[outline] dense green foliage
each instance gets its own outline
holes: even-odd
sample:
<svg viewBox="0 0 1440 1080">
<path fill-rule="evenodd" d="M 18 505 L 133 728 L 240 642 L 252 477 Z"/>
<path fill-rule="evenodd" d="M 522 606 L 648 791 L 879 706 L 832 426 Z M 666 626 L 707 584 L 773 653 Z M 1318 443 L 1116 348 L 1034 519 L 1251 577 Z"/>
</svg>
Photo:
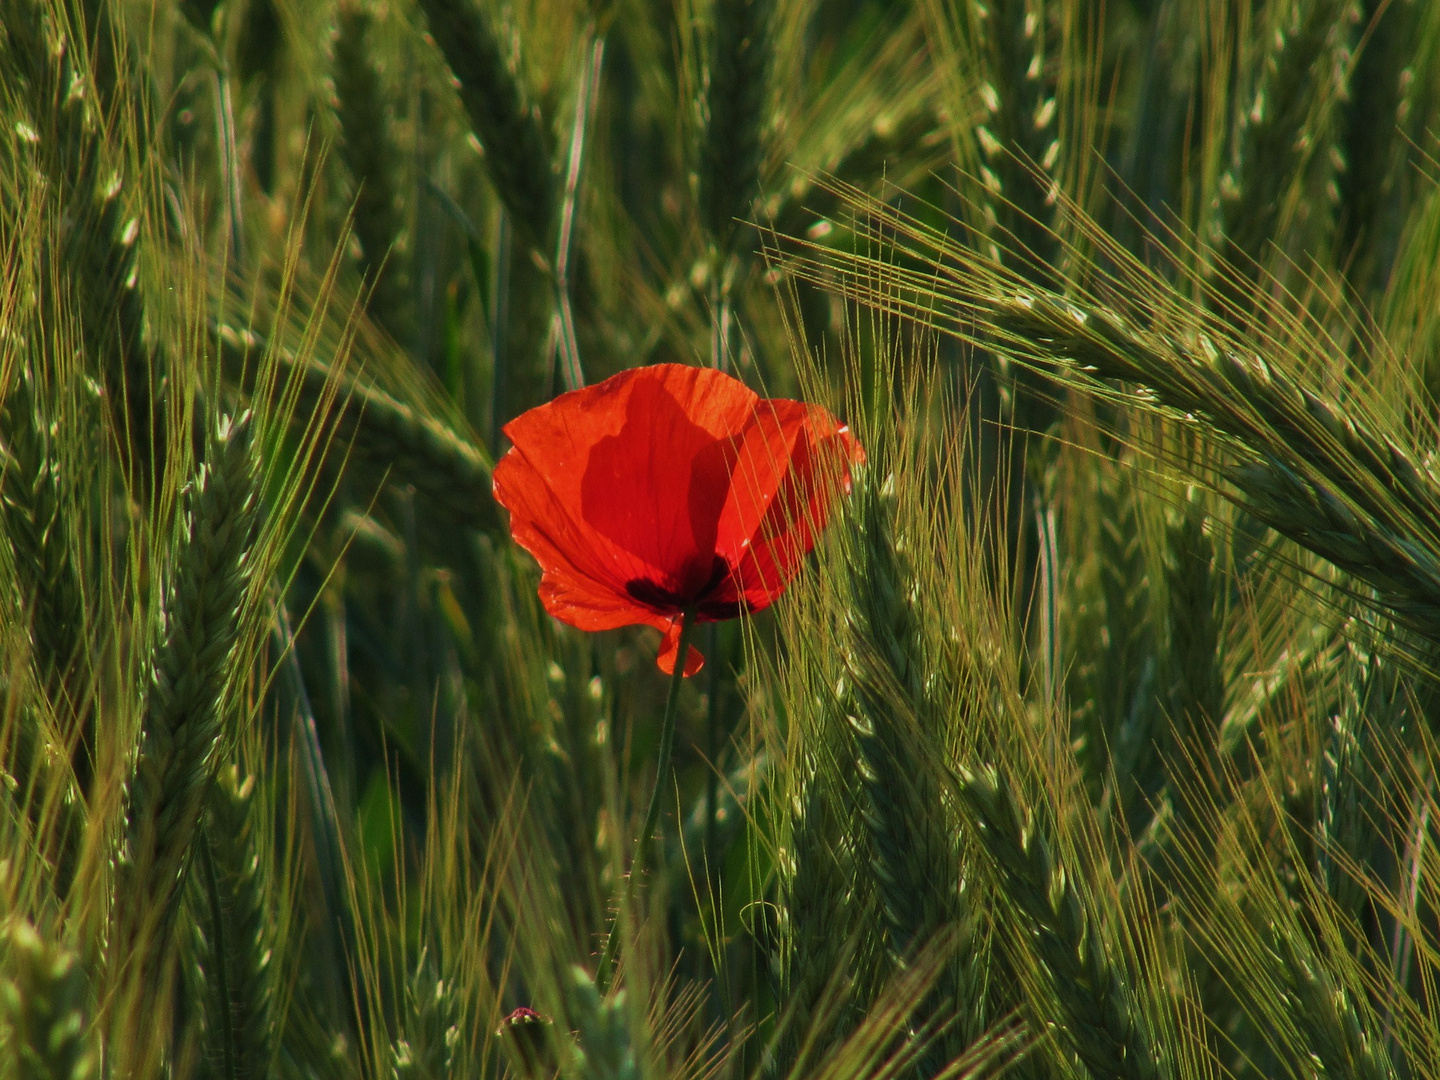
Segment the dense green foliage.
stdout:
<svg viewBox="0 0 1440 1080">
<path fill-rule="evenodd" d="M 1440 655 L 1440 4 L 1403 0 L 0 0 L 0 1074 L 34 1080 L 825 1078 L 1417 1078 L 1440 1075 L 1437 659 Z M 721 366 L 767 394 L 817 400 L 850 421 L 869 457 L 802 574 L 773 610 L 695 633 L 708 667 L 680 687 L 673 771 L 655 775 L 665 681 L 652 629 L 582 634 L 544 615 L 533 561 L 512 544 L 489 487 L 507 420 L 568 388 L 659 360 Z M 656 783 L 660 826 L 632 888 L 625 881 Z M 598 964 L 613 924 L 618 967 Z"/>
</svg>

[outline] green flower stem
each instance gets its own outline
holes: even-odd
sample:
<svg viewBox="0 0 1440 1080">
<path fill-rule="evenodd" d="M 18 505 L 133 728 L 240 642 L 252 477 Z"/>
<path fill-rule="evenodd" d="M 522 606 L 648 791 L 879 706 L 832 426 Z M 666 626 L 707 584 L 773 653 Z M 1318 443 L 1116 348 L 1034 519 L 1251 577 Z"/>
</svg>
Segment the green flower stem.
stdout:
<svg viewBox="0 0 1440 1080">
<path fill-rule="evenodd" d="M 633 861 L 626 882 L 623 902 L 616 911 L 598 966 L 595 982 L 598 991 L 602 995 L 608 991 L 612 966 L 618 946 L 620 919 L 633 900 L 637 880 L 642 876 L 655 828 L 658 822 L 662 788 L 670 774 L 679 696 L 694 626 L 693 613 L 687 612 L 682 615 L 681 629 L 670 686 L 663 715 L 655 781 Z"/>
</svg>

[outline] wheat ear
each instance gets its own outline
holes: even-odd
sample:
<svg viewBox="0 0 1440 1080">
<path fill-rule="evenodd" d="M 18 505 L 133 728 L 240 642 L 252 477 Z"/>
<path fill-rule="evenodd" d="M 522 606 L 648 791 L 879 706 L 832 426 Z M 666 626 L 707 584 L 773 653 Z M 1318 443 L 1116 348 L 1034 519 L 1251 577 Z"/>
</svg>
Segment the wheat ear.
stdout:
<svg viewBox="0 0 1440 1080">
<path fill-rule="evenodd" d="M 1395 224 L 1393 212 L 1403 164 L 1408 157 L 1401 125 L 1415 94 L 1413 73 L 1419 37 L 1419 4 L 1413 0 L 1363 0 L 1359 31 L 1369 38 L 1357 54 L 1342 109 L 1343 168 L 1337 177 L 1339 204 L 1338 256 L 1348 265 L 1348 277 L 1362 295 L 1371 295 L 1371 288 L 1383 287 L 1388 270 L 1384 247 Z"/>
<path fill-rule="evenodd" d="M 393 151 L 388 138 L 389 126 L 380 77 L 367 51 L 373 18 L 356 0 L 346 0 L 338 9 L 333 70 L 338 115 L 342 133 L 340 155 L 356 185 L 353 227 L 362 252 L 362 266 L 369 288 L 366 298 L 367 309 L 397 340 L 406 341 L 408 332 L 405 307 L 408 285 L 396 244 L 402 233 Z"/>
<path fill-rule="evenodd" d="M 189 495 L 189 507 L 166 595 L 145 698 L 142 739 L 129 788 L 124 847 L 116 874 L 116 917 L 124 947 L 147 946 L 163 957 L 167 946 L 179 890 L 189 863 L 191 843 L 216 769 L 215 754 L 223 729 L 231 655 L 240 639 L 259 509 L 257 482 L 250 441 L 251 416 L 247 413 L 221 423 L 209 448 L 210 461 L 202 467 Z"/>
<path fill-rule="evenodd" d="M 1261 261 L 1264 244 L 1275 236 L 1287 187 L 1321 148 L 1320 127 L 1328 128 L 1329 112 L 1345 93 L 1345 74 L 1349 59 L 1349 32 L 1358 15 L 1353 0 L 1299 0 L 1282 6 L 1259 83 L 1240 111 L 1233 161 L 1219 183 L 1219 227 L 1223 235 L 1225 256 L 1244 275 Z"/>
<path fill-rule="evenodd" d="M 138 222 L 126 214 L 123 175 L 107 169 L 107 155 L 93 93 L 86 93 L 86 66 L 76 58 L 76 44 L 57 32 L 44 7 L 30 0 L 7 0 L 0 8 L 0 68 L 17 74 L 24 90 L 23 105 L 30 112 L 25 124 L 39 171 L 49 179 L 59 203 L 57 218 L 62 222 L 56 262 L 66 270 L 62 284 L 47 279 L 42 294 L 43 316 L 50 325 L 62 325 L 62 309 L 71 304 L 78 315 L 86 354 L 98 363 L 133 489 L 144 498 L 163 473 L 166 449 L 165 410 L 159 398 L 158 358 L 144 340 L 144 306 L 137 285 L 138 269 L 135 246 L 139 233 Z"/>
<path fill-rule="evenodd" d="M 699 152 L 699 200 L 702 225 L 724 257 L 737 234 L 737 219 L 746 219 L 759 190 L 760 171 L 764 155 L 765 112 L 771 59 L 774 0 L 717 0 L 713 6 L 707 53 L 707 84 L 703 98 L 704 123 Z"/>
<path fill-rule="evenodd" d="M 1322 1075 L 1360 1080 L 1396 1080 L 1397 1073 L 1383 1045 L 1367 1030 L 1350 991 L 1336 985 L 1324 963 L 1304 939 L 1305 931 L 1295 926 L 1290 933 L 1275 936 L 1278 969 L 1285 975 L 1291 1014 L 1299 1032 L 1306 1040 L 1313 1057 L 1320 1064 Z"/>
<path fill-rule="evenodd" d="M 1209 823 L 1214 783 L 1219 777 L 1218 748 L 1219 726 L 1224 714 L 1223 648 L 1219 589 L 1213 542 L 1206 530 L 1202 504 L 1193 498 L 1184 509 L 1182 518 L 1167 530 L 1167 562 L 1169 702 L 1168 793 L 1177 811 L 1177 825 L 1186 832 L 1190 845 L 1185 862 L 1204 872 L 1213 865 L 1213 840 Z"/>
<path fill-rule="evenodd" d="M 871 866 L 886 923 L 888 947 L 896 964 L 906 966 L 915 951 L 943 930 L 954 935 L 955 958 L 942 971 L 921 1022 L 932 1025 L 953 1010 L 955 1025 L 922 1056 L 921 1070 L 932 1075 L 985 1031 L 983 957 L 976 947 L 976 922 L 962 878 L 955 824 L 948 819 L 932 761 L 943 751 L 926 730 L 926 676 L 924 651 L 912 598 L 913 580 L 895 538 L 894 498 L 865 477 L 853 496 L 857 527 L 848 553 L 850 605 L 847 664 L 853 703 L 850 719 L 860 783 L 865 793 L 864 821 L 871 848 Z"/>
<path fill-rule="evenodd" d="M 603 999 L 589 973 L 578 966 L 571 969 L 566 1002 L 577 1038 L 571 1054 L 573 1071 L 566 1072 L 585 1080 L 638 1080 L 640 1073 L 627 1021 L 626 990 L 618 991 Z"/>
<path fill-rule="evenodd" d="M 1063 1034 L 1069 1046 L 1094 1078 L 1123 1078 L 1127 1080 L 1157 1080 L 1170 1074 L 1156 1053 L 1146 1023 L 1129 989 L 1129 980 L 1111 958 L 1093 914 L 1088 910 L 1070 874 L 1059 864 L 1044 833 L 1031 815 L 1023 813 L 1009 784 L 992 768 L 977 772 L 961 769 L 959 792 L 976 825 L 978 836 L 993 862 L 1005 895 L 1015 905 L 1028 927 L 1027 939 L 1050 976 L 1055 997 L 1064 1013 Z"/>
<path fill-rule="evenodd" d="M 450 1076 L 461 1033 L 456 992 L 453 984 L 442 978 L 428 950 L 422 949 L 420 957 L 405 986 L 406 1018 L 405 1029 L 392 1044 L 392 1080 L 432 1080 Z"/>
<path fill-rule="evenodd" d="M 1155 629 L 1149 608 L 1149 584 L 1138 511 L 1138 496 L 1130 480 L 1131 463 L 1119 462 L 1100 476 L 1096 496 L 1099 573 L 1109 647 L 1102 648 L 1092 685 L 1095 698 L 1085 707 L 1100 711 L 1094 722 L 1095 736 L 1109 746 L 1108 762 L 1098 747 L 1090 752 L 1106 785 L 1105 804 L 1133 830 L 1143 827 L 1142 816 L 1164 780 L 1155 747 L 1159 723 L 1154 651 L 1150 646 Z"/>
<path fill-rule="evenodd" d="M 1430 639 L 1440 639 L 1440 560 L 1431 550 L 1440 534 L 1440 487 L 1401 444 L 1370 429 L 1364 417 L 1304 386 L 1255 355 L 1246 356 L 1201 334 L 1190 343 L 1164 334 L 1138 330 L 1108 309 L 1081 306 L 1043 293 L 999 298 L 989 319 L 1008 345 L 1022 355 L 1039 354 L 1100 376 L 1146 384 L 1164 406 L 1205 417 L 1248 452 L 1252 460 L 1231 470 L 1229 476 L 1245 497 L 1245 507 L 1268 525 L 1377 588 L 1390 609 Z"/>
<path fill-rule="evenodd" d="M 497 533 L 502 527 L 491 489 L 490 459 L 483 449 L 462 431 L 418 407 L 407 404 L 368 382 L 350 378 L 335 386 L 333 373 L 321 363 L 297 364 L 292 373 L 299 385 L 297 416 L 312 416 L 321 405 L 337 410 L 334 447 L 353 454 L 398 482 L 410 484 L 434 506 L 457 523 Z M 251 336 L 244 339 L 227 326 L 220 331 L 223 361 L 228 375 L 246 385 L 253 349 L 264 345 Z"/>
<path fill-rule="evenodd" d="M 459 94 L 474 131 L 485 152 L 486 165 L 499 196 L 518 224 L 527 230 L 534 245 L 547 252 L 555 229 L 558 206 L 552 139 L 538 105 L 531 103 L 517 71 L 506 59 L 511 52 L 479 0 L 419 0 L 432 36 L 459 84 Z"/>
<path fill-rule="evenodd" d="M 256 844 L 256 825 L 252 808 L 255 785 L 253 776 L 242 781 L 234 765 L 221 770 L 210 790 L 201 834 L 197 839 L 197 872 L 192 878 L 199 909 L 206 915 L 196 921 L 199 967 L 209 996 L 206 1005 L 207 1048 L 211 1062 L 229 1080 L 259 1080 L 270 1075 L 275 1055 L 273 1015 L 274 977 L 262 858 Z"/>
<path fill-rule="evenodd" d="M 845 1036 L 834 1010 L 835 996 L 845 990 L 843 966 L 855 943 L 849 942 L 851 909 L 855 903 L 853 854 L 847 848 L 840 810 L 816 763 L 811 762 L 801 791 L 795 795 L 791 811 L 791 837 L 787 859 L 781 862 L 784 946 L 781 976 L 784 1029 L 770 1065 L 770 1076 L 785 1077 L 793 1072 L 806 1045 L 826 1046 Z M 816 709 L 838 712 L 827 699 L 816 702 Z"/>
<path fill-rule="evenodd" d="M 97 1059 L 90 1044 L 86 981 L 77 956 L 65 948 L 45 941 L 27 921 L 15 920 L 4 934 L 4 951 L 10 977 L 0 982 L 0 1006 L 8 1026 L 9 1043 L 3 1052 L 11 1058 L 13 1080 L 87 1080 L 96 1074 Z"/>
<path fill-rule="evenodd" d="M 28 623 L 36 672 L 52 701 L 78 653 L 86 613 L 64 527 L 60 466 L 51 443 L 51 429 L 39 412 L 28 376 L 23 376 L 4 407 L 4 459 L 0 477 L 0 522 L 12 545 L 23 594 L 21 600 Z"/>
</svg>

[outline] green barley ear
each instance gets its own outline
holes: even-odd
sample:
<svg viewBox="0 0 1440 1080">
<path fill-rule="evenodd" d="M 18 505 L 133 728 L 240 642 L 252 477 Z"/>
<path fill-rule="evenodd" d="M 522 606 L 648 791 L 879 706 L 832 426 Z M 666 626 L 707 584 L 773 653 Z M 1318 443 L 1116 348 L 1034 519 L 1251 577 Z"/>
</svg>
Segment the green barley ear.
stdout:
<svg viewBox="0 0 1440 1080">
<path fill-rule="evenodd" d="M 983 957 L 977 945 L 976 920 L 961 871 L 956 828 L 947 813 L 932 762 L 943 753 L 928 716 L 926 659 L 913 597 L 914 580 L 897 540 L 893 493 L 877 488 L 873 476 L 861 476 L 852 495 L 854 526 L 847 552 L 850 602 L 847 665 L 853 703 L 850 718 L 858 775 L 865 799 L 864 821 L 871 849 L 871 868 L 886 923 L 887 941 L 893 961 L 902 967 L 941 930 L 953 934 L 954 960 L 943 969 L 920 1023 L 930 1023 L 954 1013 L 954 1026 L 923 1055 L 922 1072 L 932 1075 L 985 1031 Z"/>
<path fill-rule="evenodd" d="M 1358 30 L 1369 37 L 1358 50 L 1340 122 L 1344 149 L 1344 169 L 1338 173 L 1338 255 L 1360 295 L 1373 297 L 1389 276 L 1387 248 L 1398 225 L 1396 210 L 1407 152 L 1401 124 L 1413 96 L 1420 27 L 1418 0 L 1362 0 Z"/>
<path fill-rule="evenodd" d="M 10 726 L 5 770 L 19 787 L 33 825 L 44 838 L 40 843 L 53 856 L 57 892 L 67 896 L 84 827 L 83 799 L 94 773 L 94 723 L 78 699 L 85 678 L 87 611 L 74 557 L 74 503 L 59 448 L 59 433 L 40 412 L 31 383 L 33 372 L 22 372 L 0 416 L 0 542 L 9 541 L 20 608 L 18 626 L 28 632 L 31 671 L 44 701 L 32 700 L 23 719 Z M 46 792 L 61 796 L 51 804 Z M 55 755 L 57 745 L 68 752 Z"/>
<path fill-rule="evenodd" d="M 369 311 L 397 340 L 406 341 L 408 330 L 405 311 L 408 286 L 397 244 L 403 231 L 393 150 L 389 141 L 389 125 L 380 78 L 367 49 L 374 20 L 358 0 L 345 0 L 338 9 L 333 71 L 338 116 L 342 133 L 339 153 L 356 186 L 353 230 L 361 248 L 361 268 L 370 287 L 365 301 Z"/>
<path fill-rule="evenodd" d="M 440 419 L 372 387 L 351 384 L 342 389 L 342 411 L 337 436 L 341 443 L 349 442 L 355 452 L 374 467 L 415 486 L 417 492 L 452 520 L 477 528 L 498 533 L 501 521 L 492 495 L 490 462 L 480 447 Z"/>
<path fill-rule="evenodd" d="M 63 273 L 47 279 L 41 296 L 43 317 L 49 325 L 61 326 L 67 306 L 76 313 L 86 354 L 98 367 L 132 488 L 144 500 L 163 474 L 166 450 L 165 418 L 157 356 L 144 338 L 145 308 L 137 286 L 138 268 L 136 246 L 140 226 L 127 210 L 125 177 L 110 164 L 93 91 L 88 92 L 87 69 L 74 42 L 59 33 L 44 6 L 31 0 L 0 1 L 0 68 L 16 77 L 26 148 L 47 184 L 36 184 L 26 197 L 54 198 L 60 227 L 54 261 Z"/>
<path fill-rule="evenodd" d="M 568 1066 L 561 1074 L 579 1080 L 640 1080 L 627 1019 L 626 991 L 618 991 L 605 1000 L 599 993 L 590 974 L 578 966 L 572 968 L 566 1003 L 578 1037 Z"/>
<path fill-rule="evenodd" d="M 1051 978 L 1053 994 L 1063 1013 L 1061 1035 L 1067 1045 L 1094 1077 L 1152 1080 L 1171 1076 L 1162 1061 L 1123 969 L 1114 962 L 1093 912 L 1087 908 L 1074 879 L 1059 863 L 1042 828 L 1032 815 L 1022 812 L 1011 787 L 992 767 L 978 773 L 961 769 L 959 793 L 1001 883 L 1001 894 L 1014 904 L 1028 933 L 1015 940 L 1027 942 Z"/>
<path fill-rule="evenodd" d="M 1141 497 L 1133 480 L 1134 461 L 1122 459 L 1098 472 L 1095 496 L 1097 540 L 1096 563 L 1102 600 L 1100 644 L 1084 676 L 1078 701 L 1085 703 L 1086 740 L 1083 759 L 1097 785 L 1103 787 L 1103 803 L 1134 831 L 1142 827 L 1149 800 L 1157 792 L 1163 779 L 1154 750 L 1159 723 L 1154 648 L 1155 627 L 1151 612 L 1149 571 L 1142 542 Z"/>
<path fill-rule="evenodd" d="M 9 977 L 0 983 L 0 1004 L 8 1031 L 8 1044 L 0 1052 L 12 1062 L 8 1075 L 17 1080 L 87 1080 L 96 1074 L 96 1058 L 90 1042 L 86 981 L 77 956 L 65 948 L 45 942 L 28 922 L 16 919 L 4 934 L 3 953 Z"/>
<path fill-rule="evenodd" d="M 481 0 L 419 0 L 433 38 L 458 82 L 460 98 L 485 153 L 486 165 L 499 197 L 535 245 L 549 252 L 557 212 L 556 181 L 550 133 L 538 105 L 531 102 L 517 71 L 507 59 L 510 52 Z"/>
<path fill-rule="evenodd" d="M 130 784 L 123 851 L 116 872 L 116 918 L 124 948 L 148 946 L 154 955 L 165 955 L 179 889 L 188 868 L 191 843 L 216 771 L 215 759 L 227 706 L 231 656 L 240 638 L 259 511 L 256 469 L 251 447 L 251 418 L 248 412 L 221 422 L 189 495 L 189 508 L 174 558 L 146 693 L 141 741 Z"/>
<path fill-rule="evenodd" d="M 707 53 L 707 81 L 702 101 L 703 125 L 699 154 L 699 202 L 702 225 L 724 259 L 736 241 L 738 220 L 747 218 L 759 190 L 760 171 L 764 155 L 764 134 L 771 59 L 774 0 L 714 0 Z"/>
<path fill-rule="evenodd" d="M 1060 151 L 1055 76 L 1057 58 L 1050 55 L 1053 7 L 1042 0 L 997 0 L 976 21 L 985 70 L 981 96 L 985 122 L 975 130 L 984 161 L 980 172 L 987 202 L 987 221 L 995 230 L 992 252 L 999 260 L 1012 264 L 1028 279 L 1049 286 L 1054 284 L 1060 244 L 1052 229 L 1058 212 L 1054 186 Z"/>
<path fill-rule="evenodd" d="M 1289 187 L 1327 143 L 1333 109 L 1346 93 L 1345 75 L 1349 60 L 1349 34 L 1358 14 L 1354 0 L 1296 0 L 1279 6 L 1260 80 L 1249 99 L 1240 103 L 1233 158 L 1219 185 L 1218 226 L 1223 238 L 1225 259 L 1246 279 L 1264 257 L 1264 244 L 1275 237 Z"/>
<path fill-rule="evenodd" d="M 1322 889 L 1332 898 L 1336 910 L 1357 921 L 1363 934 L 1365 911 L 1370 903 L 1363 877 L 1385 845 L 1378 825 L 1383 819 L 1379 791 L 1384 778 L 1376 762 L 1381 756 L 1379 731 L 1394 724 L 1401 694 L 1393 667 L 1374 652 L 1367 652 L 1347 640 L 1340 706 L 1331 718 L 1329 736 L 1322 750 L 1317 791 L 1317 871 Z M 1354 935 L 1352 927 L 1345 926 L 1346 933 Z"/>
<path fill-rule="evenodd" d="M 1299 1035 L 1304 1039 L 1314 1062 L 1320 1066 L 1320 1075 L 1368 1080 L 1397 1080 L 1397 1072 L 1383 1043 L 1367 1025 L 1366 1009 L 1356 1001 L 1353 990 L 1337 985 L 1321 956 L 1307 943 L 1308 931 L 1296 925 L 1273 936 L 1277 971 L 1284 973 L 1288 1006 Z"/>
<path fill-rule="evenodd" d="M 254 777 L 241 778 L 234 765 L 222 770 L 210 790 L 201 836 L 197 840 L 197 869 L 191 879 L 196 911 L 205 913 L 196 920 L 197 957 L 208 995 L 205 1005 L 206 1049 L 212 1066 L 230 1080 L 259 1080 L 270 1075 L 275 1053 L 273 1014 L 274 976 L 263 868 L 256 841 L 256 823 L 252 808 L 255 786 Z"/>
<path fill-rule="evenodd" d="M 1410 448 L 1376 426 L 1363 410 L 1348 407 L 1267 362 L 1265 358 L 1200 333 L 1187 339 L 1138 329 L 1114 311 L 1038 293 L 998 300 L 987 322 L 1018 354 L 1042 353 L 1052 362 L 1072 364 L 1099 377 L 1129 380 L 1147 387 L 1162 406 L 1203 415 L 1219 437 L 1239 446 L 1249 460 L 1227 471 L 1227 478 L 1242 492 L 1244 509 L 1285 536 L 1376 588 L 1382 601 L 1399 619 L 1434 641 L 1440 634 L 1440 567 L 1431 555 L 1423 524 L 1440 514 L 1440 487 Z"/>
<path fill-rule="evenodd" d="M 295 366 L 287 376 L 297 382 L 298 416 L 312 416 L 316 410 L 335 410 L 334 449 L 346 449 L 376 473 L 389 475 L 393 480 L 414 486 L 419 494 L 449 519 L 477 529 L 498 533 L 502 526 L 492 492 L 490 456 L 462 428 L 420 404 L 409 404 L 365 379 L 337 379 L 324 363 L 314 362 Z M 253 356 L 265 346 L 258 338 L 226 326 L 221 329 L 221 353 L 227 376 L 245 386 L 251 385 Z"/>
<path fill-rule="evenodd" d="M 16 571 L 22 590 L 21 602 L 28 624 L 36 673 L 52 701 L 78 653 L 86 616 L 64 520 L 64 495 L 59 457 L 54 446 L 55 435 L 39 408 L 28 373 L 23 373 L 4 406 L 0 469 L 0 528 L 13 546 Z"/>
<path fill-rule="evenodd" d="M 422 951 L 415 970 L 411 973 L 405 988 L 406 1016 L 404 1030 L 392 1045 L 391 1080 L 445 1080 L 450 1077 L 456 1049 L 461 1034 L 454 985 L 442 978 L 427 949 Z"/>
<path fill-rule="evenodd" d="M 817 761 L 795 766 L 806 770 L 806 778 L 792 805 L 788 857 L 780 861 L 782 912 L 781 996 L 784 1028 L 768 1071 L 773 1078 L 792 1075 L 807 1044 L 820 1049 L 832 1045 L 847 1034 L 836 1012 L 846 988 L 845 972 L 854 951 L 852 914 L 856 903 L 854 854 L 848 843 L 840 805 Z M 839 703 L 827 697 L 817 702 L 815 708 L 843 716 Z"/>
<path fill-rule="evenodd" d="M 1203 503 L 1193 496 L 1182 510 L 1183 517 L 1167 531 L 1168 556 L 1166 570 L 1169 630 L 1167 660 L 1169 689 L 1168 796 L 1177 811 L 1177 823 L 1190 840 L 1184 862 L 1201 870 L 1213 866 L 1213 840 L 1208 823 L 1212 789 L 1219 776 L 1218 746 L 1219 726 L 1224 714 L 1223 648 L 1219 589 L 1213 541 L 1206 531 Z"/>
</svg>

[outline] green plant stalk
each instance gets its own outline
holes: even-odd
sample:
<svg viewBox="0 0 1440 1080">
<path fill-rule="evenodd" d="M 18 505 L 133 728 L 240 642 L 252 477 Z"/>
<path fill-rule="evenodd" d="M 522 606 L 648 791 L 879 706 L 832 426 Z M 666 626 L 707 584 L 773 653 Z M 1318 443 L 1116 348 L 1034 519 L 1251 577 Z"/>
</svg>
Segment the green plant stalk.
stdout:
<svg viewBox="0 0 1440 1080">
<path fill-rule="evenodd" d="M 491 295 L 490 340 L 492 363 L 491 409 L 489 450 L 492 458 L 498 458 L 503 434 L 508 393 L 508 367 L 506 355 L 509 322 L 512 243 L 511 213 L 502 205 L 497 214 L 494 270 Z"/>
<path fill-rule="evenodd" d="M 222 1004 L 215 1022 L 218 1029 L 225 1077 L 237 1078 L 234 1024 L 231 1009 L 232 994 L 228 966 L 230 952 L 226 939 L 225 917 L 209 839 L 202 831 L 196 842 L 202 876 L 202 883 L 209 911 L 211 956 L 209 961 L 215 976 L 215 993 Z"/>
<path fill-rule="evenodd" d="M 562 379 L 567 390 L 578 389 L 586 384 L 580 358 L 571 297 L 569 269 L 573 243 L 578 190 L 583 166 L 588 125 L 603 69 L 605 38 L 591 30 L 586 33 L 588 64 L 582 65 L 576 92 L 575 113 L 559 221 L 554 270 L 555 303 L 558 322 L 557 341 L 561 364 Z"/>
<path fill-rule="evenodd" d="M 658 819 L 663 787 L 670 773 L 679 697 L 695 621 L 691 612 L 680 615 L 682 624 L 671 681 L 663 713 L 655 781 L 624 892 L 624 901 L 616 912 L 597 969 L 595 984 L 602 996 L 610 986 L 611 970 L 618 947 L 619 923 L 633 899 L 637 879 L 642 875 Z"/>
<path fill-rule="evenodd" d="M 718 641 L 717 624 L 712 623 L 708 629 L 706 655 L 712 659 L 707 682 L 707 735 L 706 750 L 709 768 L 706 775 L 704 853 L 708 876 L 713 878 L 719 874 L 714 864 L 717 857 L 715 844 L 720 748 L 720 692 L 719 664 L 715 661 Z"/>
</svg>

